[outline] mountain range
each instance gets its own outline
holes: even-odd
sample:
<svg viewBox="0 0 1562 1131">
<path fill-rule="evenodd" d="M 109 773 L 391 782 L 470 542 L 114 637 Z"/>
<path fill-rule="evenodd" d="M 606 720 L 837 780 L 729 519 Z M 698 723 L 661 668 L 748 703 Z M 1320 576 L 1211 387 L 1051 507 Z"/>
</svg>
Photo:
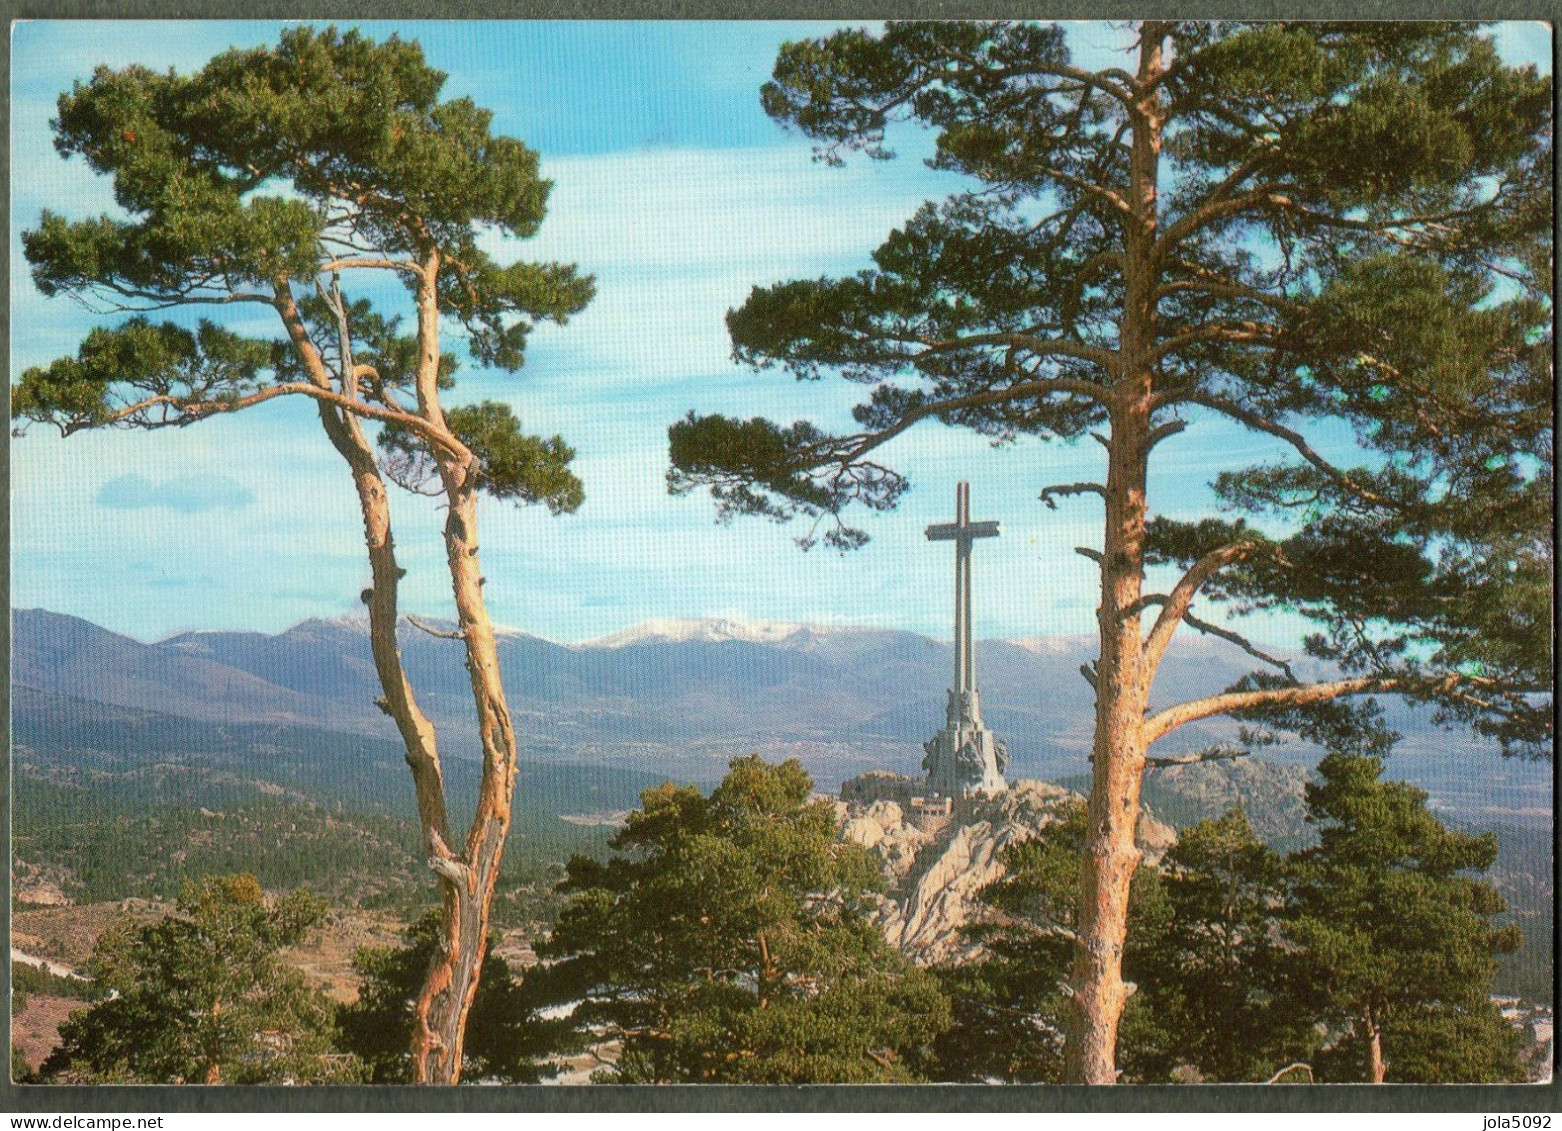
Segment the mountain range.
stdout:
<svg viewBox="0 0 1562 1131">
<path fill-rule="evenodd" d="M 510 629 L 500 632 L 500 657 L 524 758 L 540 762 L 609 765 L 701 782 L 719 778 L 729 757 L 743 753 L 799 757 L 825 790 L 870 767 L 918 774 L 923 742 L 942 726 L 952 659 L 951 645 L 906 631 L 726 619 L 653 621 L 585 644 L 560 644 Z M 14 610 L 12 622 L 13 711 L 19 738 L 42 729 L 60 739 L 76 718 L 91 728 L 86 703 L 144 716 L 142 725 L 177 733 L 180 719 L 233 727 L 301 728 L 394 743 L 395 729 L 373 703 L 378 691 L 362 615 L 305 621 L 279 634 L 196 630 L 146 644 L 74 617 L 42 610 Z M 978 675 L 987 722 L 1009 746 L 1012 776 L 1057 779 L 1087 769 L 1094 701 L 1078 669 L 1095 655 L 1090 637 L 1032 637 L 978 643 Z M 1390 720 L 1407 734 L 1390 769 L 1432 791 L 1435 802 L 1474 818 L 1487 813 L 1517 823 L 1550 821 L 1550 766 L 1510 761 L 1462 734 L 1437 730 L 1412 711 L 1390 707 Z M 406 626 L 399 637 L 404 661 L 426 711 L 439 727 L 447 759 L 476 754 L 469 686 L 459 644 Z M 1221 690 L 1250 669 L 1239 652 L 1217 640 L 1190 634 L 1176 641 L 1156 682 L 1154 700 L 1167 703 Z M 1180 729 L 1168 749 L 1199 747 L 1233 735 L 1231 725 L 1219 720 Z M 1279 761 L 1313 762 L 1318 751 L 1302 746 L 1265 751 Z M 1325 675 L 1311 660 L 1297 659 L 1302 679 Z"/>
</svg>

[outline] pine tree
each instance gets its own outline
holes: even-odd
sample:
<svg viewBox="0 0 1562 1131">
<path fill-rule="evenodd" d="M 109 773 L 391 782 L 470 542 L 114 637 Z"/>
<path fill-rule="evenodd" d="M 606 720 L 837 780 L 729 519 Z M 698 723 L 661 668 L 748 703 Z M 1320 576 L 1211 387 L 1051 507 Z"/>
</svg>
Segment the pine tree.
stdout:
<svg viewBox="0 0 1562 1131">
<path fill-rule="evenodd" d="M 301 973 L 280 960 L 277 952 L 300 941 L 322 917 L 324 906 L 303 889 L 268 902 L 253 876 L 242 874 L 192 882 L 183 890 L 173 913 L 151 924 L 128 924 L 106 931 L 97 942 L 91 964 L 94 977 L 115 995 L 71 1016 L 60 1028 L 61 1044 L 43 1063 L 39 1073 L 51 1082 L 180 1084 L 353 1083 L 360 1073 L 356 1058 L 338 1053 L 334 1045 L 333 1008 L 322 993 L 307 986 Z"/>
<path fill-rule="evenodd" d="M 528 993 L 543 1001 L 580 1002 L 572 1017 L 583 1032 L 623 1043 L 617 1063 L 600 1078 L 617 1083 L 837 1083 L 904 1082 L 920 1078 L 927 1045 L 947 1022 L 948 1004 L 932 980 L 890 949 L 867 916 L 883 880 L 864 849 L 838 840 L 832 806 L 808 800 L 812 783 L 796 760 L 772 766 L 755 756 L 735 759 L 726 778 L 707 798 L 695 788 L 670 784 L 649 790 L 612 845 L 619 854 L 605 863 L 577 856 L 561 889 L 571 893 L 548 940 L 537 949 L 545 964 L 527 973 Z"/>
<path fill-rule="evenodd" d="M 727 319 L 738 358 L 811 380 L 832 372 L 870 387 L 852 433 L 693 413 L 670 429 L 672 491 L 709 487 L 720 512 L 823 521 L 828 543 L 850 548 L 866 538 L 841 518 L 846 507 L 893 508 L 908 480 L 877 457 L 880 446 L 929 419 L 1001 440 L 1097 438 L 1106 450 L 1101 479 L 1046 487 L 1043 500 L 1094 494 L 1105 507 L 1100 545 L 1081 550 L 1100 567 L 1091 810 L 1073 963 L 1068 1080 L 1113 1083 L 1140 792 L 1152 746 L 1187 724 L 1222 714 L 1320 739 L 1346 731 L 1376 739 L 1370 718 L 1314 709 L 1375 692 L 1408 695 L 1516 750 L 1549 751 L 1552 421 L 1550 355 L 1551 82 L 1531 68 L 1507 68 L 1478 26 L 1464 23 L 1140 23 L 1129 66 L 1090 71 L 1072 63 L 1063 29 L 1031 23 L 891 23 L 880 35 L 854 30 L 784 46 L 762 100 L 771 116 L 817 140 L 826 159 L 885 158 L 894 124 L 911 120 L 936 132 L 935 166 L 973 178 L 976 189 L 924 207 L 856 275 L 759 287 Z M 1213 485 L 1229 516 L 1190 522 L 1151 510 L 1149 467 L 1192 422 L 1238 425 L 1284 448 L 1291 462 L 1221 471 Z M 1234 687 L 1151 711 L 1150 685 L 1174 635 L 1182 625 L 1221 636 L 1265 666 Z M 1279 610 L 1311 622 L 1306 650 L 1338 674 L 1317 684 L 1193 605 L 1199 600 L 1239 613 Z M 1355 434 L 1359 456 L 1331 459 L 1320 438 Z"/>
<path fill-rule="evenodd" d="M 1519 1037 L 1489 998 L 1498 954 L 1514 951 L 1521 941 L 1517 927 L 1496 928 L 1491 919 L 1505 908 L 1496 890 L 1473 874 L 1488 869 L 1496 858 L 1496 840 L 1491 834 L 1472 835 L 1448 829 L 1428 810 L 1426 793 L 1405 783 L 1381 780 L 1382 762 L 1365 756 L 1330 754 L 1320 765 L 1320 781 L 1308 786 L 1309 820 L 1319 825 L 1319 845 L 1292 855 L 1293 881 L 1285 916 L 1288 991 L 1310 1016 L 1330 1026 L 1339 1037 L 1317 1062 L 1320 1079 L 1422 1083 L 1523 1081 Z"/>
<path fill-rule="evenodd" d="M 445 409 L 440 398 L 454 381 L 455 358 L 441 351 L 440 318 L 461 322 L 472 357 L 483 366 L 516 371 L 530 331 L 539 320 L 564 321 L 590 299 L 593 284 L 568 265 L 496 262 L 479 244 L 484 230 L 529 238 L 543 220 L 550 184 L 539 176 L 537 155 L 518 141 L 490 133 L 491 113 L 465 98 L 439 99 L 445 76 L 428 65 L 416 43 L 301 27 L 286 30 L 276 48 L 226 51 L 193 75 L 101 67 L 59 100 L 55 148 L 112 180 L 121 215 L 74 220 L 48 210 L 22 240 L 34 282 L 45 295 L 68 295 L 126 316 L 91 331 L 75 354 L 26 371 L 11 397 L 16 420 L 54 425 L 64 437 L 86 429 L 182 427 L 286 396 L 312 399 L 326 438 L 347 464 L 360 507 L 373 582 L 364 592 L 383 709 L 396 723 L 413 776 L 427 857 L 437 877 L 445 916 L 441 938 L 417 1004 L 413 1057 L 417 1081 L 453 1083 L 458 1079 L 464 1019 L 482 963 L 490 903 L 511 815 L 517 739 L 502 687 L 494 631 L 483 596 L 477 522 L 479 493 L 571 511 L 583 498 L 565 441 L 524 435 L 510 406 L 492 402 Z M 443 535 L 458 626 L 451 634 L 465 650 L 484 762 L 479 801 L 463 842 L 451 828 L 434 728 L 417 703 L 397 650 L 399 568 L 392 532 L 386 480 L 444 499 Z M 414 318 L 412 331 L 349 289 L 380 277 L 404 283 Z M 275 339 L 248 338 L 220 321 L 268 307 L 277 320 Z M 209 314 L 194 328 L 147 317 L 174 307 Z M 380 452 L 364 429 L 378 423 Z"/>
<path fill-rule="evenodd" d="M 25 1050 L 14 1039 L 11 1043 L 10 1068 L 9 1078 L 12 1083 L 21 1083 L 34 1082 L 34 1073 L 26 1058 Z M 19 1010 L 13 1010 L 13 1018 Z"/>
<path fill-rule="evenodd" d="M 1278 930 L 1285 892 L 1284 860 L 1255 837 L 1244 811 L 1235 808 L 1223 816 L 1185 828 L 1159 865 L 1167 912 L 1152 945 L 1139 947 L 1138 991 L 1171 1036 L 1158 1058 L 1140 1057 L 1155 1062 L 1151 1075 L 1167 1079 L 1179 1065 L 1193 1066 L 1202 1082 L 1262 1082 L 1286 1065 L 1305 1058 L 1312 1049 L 1308 1022 L 1275 993 L 1283 957 L 1278 946 Z"/>
</svg>

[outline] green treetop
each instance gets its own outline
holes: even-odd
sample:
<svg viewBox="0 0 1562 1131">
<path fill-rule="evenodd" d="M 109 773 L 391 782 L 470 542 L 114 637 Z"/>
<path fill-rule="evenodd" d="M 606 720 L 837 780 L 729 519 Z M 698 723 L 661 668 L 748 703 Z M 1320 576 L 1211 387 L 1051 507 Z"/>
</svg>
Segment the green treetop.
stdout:
<svg viewBox="0 0 1562 1131">
<path fill-rule="evenodd" d="M 614 1082 L 835 1083 L 890 1082 L 916 1080 L 926 1045 L 946 1022 L 948 1005 L 928 976 L 909 968 L 866 918 L 882 879 L 864 849 L 838 840 L 833 809 L 808 799 L 812 783 L 796 760 L 773 766 L 750 756 L 732 761 L 729 774 L 708 798 L 692 787 L 668 785 L 649 790 L 613 843 L 620 854 L 605 864 L 582 858 L 572 860 L 564 888 L 572 893 L 540 955 L 553 962 L 528 973 L 528 991 L 558 1002 L 580 1001 L 573 1018 L 587 1031 L 623 1040 L 617 1066 L 603 1075 Z"/>
<path fill-rule="evenodd" d="M 1285 890 L 1283 858 L 1256 838 L 1244 812 L 1235 808 L 1223 816 L 1185 828 L 1159 865 L 1166 906 L 1165 918 L 1153 942 L 1136 946 L 1139 991 L 1167 1038 L 1143 1056 L 1152 1078 L 1169 1079 L 1180 1066 L 1192 1066 L 1201 1082 L 1261 1082 L 1310 1053 L 1310 1020 L 1276 999 L 1275 987 L 1282 956 L 1276 940 Z M 1135 1060 L 1133 1050 L 1125 1050 L 1125 1060 Z"/>
<path fill-rule="evenodd" d="M 1472 835 L 1448 829 L 1428 810 L 1426 793 L 1403 782 L 1381 781 L 1382 763 L 1365 756 L 1332 754 L 1320 765 L 1320 781 L 1308 786 L 1309 819 L 1318 825 L 1320 844 L 1292 856 L 1293 881 L 1284 920 L 1287 993 L 1341 1036 L 1317 1062 L 1321 1078 L 1372 1082 L 1498 1082 L 1524 1079 L 1517 1057 L 1521 1040 L 1489 999 L 1498 954 L 1514 951 L 1521 941 L 1516 927 L 1496 928 L 1491 918 L 1505 908 L 1495 889 L 1475 875 L 1493 864 L 1497 849 L 1492 834 Z"/>
<path fill-rule="evenodd" d="M 298 943 L 323 914 L 323 905 L 303 890 L 268 901 L 252 876 L 236 875 L 191 882 L 180 896 L 175 912 L 154 923 L 111 928 L 98 941 L 91 964 L 94 977 L 115 995 L 75 1014 L 61 1026 L 61 1044 L 39 1068 L 45 1079 L 67 1082 L 176 1084 L 351 1083 L 359 1076 L 356 1058 L 336 1052 L 331 1003 L 277 956 L 280 950 Z"/>
<path fill-rule="evenodd" d="M 417 297 L 421 273 L 432 261 L 437 277 L 419 322 L 440 312 L 460 321 L 471 356 L 488 367 L 519 369 L 528 334 L 538 320 L 564 321 L 591 298 L 592 284 L 569 264 L 497 263 L 477 242 L 484 231 L 531 237 L 543 219 L 550 183 L 539 176 L 537 155 L 521 142 L 490 133 L 491 113 L 465 98 L 439 100 L 445 76 L 425 63 L 418 45 L 393 38 L 379 45 L 355 32 L 294 28 L 273 48 L 228 51 L 193 75 L 101 68 L 60 99 L 55 148 L 111 178 L 120 213 L 76 221 L 47 210 L 22 239 L 35 284 L 46 295 L 73 294 L 110 310 L 152 312 L 177 307 L 273 306 L 286 336 L 272 340 L 247 339 L 206 320 L 195 331 L 138 317 L 91 333 L 78 354 L 26 372 L 13 397 L 13 416 L 71 432 L 90 427 L 181 425 L 287 394 L 310 396 L 364 418 L 388 422 L 426 445 L 442 438 L 403 397 L 418 397 L 419 337 L 400 334 L 400 319 L 377 314 L 366 300 L 344 301 L 337 284 L 343 273 L 391 272 Z M 522 440 L 513 419 L 491 405 L 456 434 L 477 444 L 491 490 L 512 496 L 534 490 L 533 475 L 558 478 L 572 453 L 556 438 L 546 459 L 485 458 Z M 335 371 L 336 387 L 322 386 L 304 356 L 313 350 Z M 579 503 L 577 482 L 540 489 L 567 509 Z M 439 355 L 439 376 L 448 385 L 455 358 Z"/>
</svg>

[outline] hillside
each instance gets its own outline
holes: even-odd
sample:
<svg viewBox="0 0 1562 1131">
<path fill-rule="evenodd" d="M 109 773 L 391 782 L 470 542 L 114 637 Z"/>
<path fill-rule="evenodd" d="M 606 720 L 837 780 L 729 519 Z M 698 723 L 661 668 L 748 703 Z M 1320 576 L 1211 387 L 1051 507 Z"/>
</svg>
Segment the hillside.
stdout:
<svg viewBox="0 0 1562 1131">
<path fill-rule="evenodd" d="M 258 724 L 223 725 L 17 690 L 14 719 L 12 836 L 17 898 L 79 901 L 172 897 L 185 878 L 214 872 L 251 871 L 273 889 L 307 884 L 336 901 L 404 910 L 425 903 L 433 886 L 422 863 L 410 782 L 397 744 L 305 727 Z M 551 888 L 559 864 L 575 852 L 603 852 L 612 828 L 562 818 L 631 808 L 642 791 L 667 777 L 621 767 L 525 762 L 518 767 L 515 820 L 497 911 L 503 922 L 545 917 L 555 898 Z M 447 777 L 453 815 L 469 810 L 476 795 L 476 766 L 453 759 Z"/>
</svg>

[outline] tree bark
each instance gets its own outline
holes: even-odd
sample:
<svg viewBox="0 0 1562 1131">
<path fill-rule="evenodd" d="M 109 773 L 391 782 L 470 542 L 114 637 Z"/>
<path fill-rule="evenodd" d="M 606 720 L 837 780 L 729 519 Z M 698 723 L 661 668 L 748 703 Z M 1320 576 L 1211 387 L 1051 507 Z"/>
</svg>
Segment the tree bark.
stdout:
<svg viewBox="0 0 1562 1131">
<path fill-rule="evenodd" d="M 1386 1077 L 1386 1062 L 1383 1057 L 1381 1029 L 1370 1009 L 1364 1013 L 1363 1021 L 1368 1037 L 1368 1060 L 1369 1082 L 1373 1084 L 1384 1084 Z"/>
<path fill-rule="evenodd" d="M 1124 413 L 1114 424 L 1108 474 L 1108 501 L 1101 605 L 1098 611 L 1100 638 L 1092 785 L 1076 927 L 1077 939 L 1071 979 L 1072 1025 L 1065 1051 L 1065 1080 L 1072 1083 L 1116 1083 L 1115 1049 L 1118 1024 L 1129 993 L 1122 979 L 1122 958 L 1126 938 L 1129 890 L 1141 856 L 1136 840 L 1146 748 L 1143 728 L 1149 681 L 1139 613 L 1144 525 L 1144 451 L 1133 439 L 1145 435 L 1142 413 Z"/>
<path fill-rule="evenodd" d="M 1142 854 L 1135 840 L 1148 741 L 1144 729 L 1151 676 L 1142 624 L 1147 463 L 1150 447 L 1155 331 L 1157 184 L 1161 111 L 1153 83 L 1162 69 L 1160 28 L 1147 23 L 1142 31 L 1138 80 L 1144 93 L 1134 105 L 1129 217 L 1124 220 L 1124 307 L 1109 411 L 1111 420 L 1098 623 L 1100 637 L 1092 781 L 1071 978 L 1070 1029 L 1065 1047 L 1064 1079 L 1068 1083 L 1115 1084 L 1115 1050 L 1119 1023 L 1130 991 L 1122 977 L 1130 885 Z"/>
<path fill-rule="evenodd" d="M 484 769 L 477 814 L 462 855 L 452 849 L 442 771 L 434 727 L 419 707 L 403 667 L 397 638 L 399 582 L 403 573 L 395 557 L 387 491 L 374 450 L 355 416 L 323 400 L 317 404 L 324 431 L 351 471 L 360 506 L 372 582 L 366 593 L 371 650 L 384 697 L 377 702 L 398 726 L 414 783 L 424 847 L 439 887 L 442 910 L 440 942 L 416 1004 L 411 1051 L 414 1083 L 451 1084 L 459 1083 L 466 1020 L 475 995 L 486 946 L 488 912 L 510 814 L 516 750 L 499 680 L 496 643 L 482 602 L 471 466 L 457 463 L 451 449 L 437 449 L 451 506 L 446 527 L 447 553 L 483 737 Z M 436 302 L 432 283 L 434 267 L 419 292 L 419 415 L 443 433 L 446 429 L 435 391 L 439 351 Z M 276 306 L 311 382 L 326 388 L 332 383 L 320 354 L 309 337 L 285 279 L 276 281 Z M 351 347 L 342 327 L 343 387 L 351 386 Z M 502 729 L 492 723 L 495 713 L 503 719 Z"/>
<path fill-rule="evenodd" d="M 516 739 L 502 683 L 495 634 L 484 600 L 477 525 L 478 468 L 473 458 L 456 456 L 462 446 L 434 449 L 448 506 L 444 538 L 459 631 L 464 643 L 482 751 L 482 774 L 476 810 L 459 858 L 447 850 L 429 861 L 441 878 L 444 917 L 435 953 L 414 1009 L 413 1076 L 416 1083 L 453 1084 L 459 1082 L 467 1018 L 475 998 L 486 950 L 490 908 L 511 819 L 516 767 Z M 418 288 L 418 337 L 420 350 L 417 383 L 418 414 L 440 431 L 448 431 L 439 401 L 437 383 L 439 356 L 437 284 L 440 261 L 438 250 L 427 249 Z"/>
<path fill-rule="evenodd" d="M 511 819 L 516 762 L 516 739 L 501 680 L 495 633 L 483 599 L 476 524 L 476 492 L 471 468 L 446 465 L 442 470 L 449 506 L 445 531 L 447 556 L 460 629 L 465 646 L 483 756 L 483 771 L 476 811 L 459 861 L 451 860 L 443 872 L 444 919 L 438 947 L 415 1007 L 414 1080 L 421 1083 L 456 1083 L 459 1079 L 466 1021 L 476 993 L 486 949 L 489 912 Z"/>
</svg>

